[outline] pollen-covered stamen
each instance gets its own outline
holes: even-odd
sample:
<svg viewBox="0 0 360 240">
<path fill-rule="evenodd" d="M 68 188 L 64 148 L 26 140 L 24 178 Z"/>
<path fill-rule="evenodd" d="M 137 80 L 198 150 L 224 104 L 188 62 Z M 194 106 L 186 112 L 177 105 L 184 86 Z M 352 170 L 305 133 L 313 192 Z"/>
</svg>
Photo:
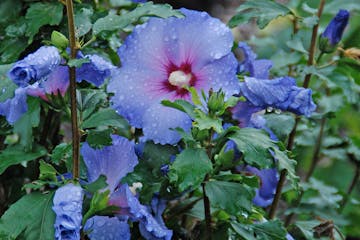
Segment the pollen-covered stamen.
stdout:
<svg viewBox="0 0 360 240">
<path fill-rule="evenodd" d="M 189 86 L 192 78 L 193 77 L 191 73 L 186 73 L 180 70 L 176 70 L 178 71 L 173 71 L 169 76 L 168 80 L 170 84 L 174 86 L 179 87 Z"/>
</svg>

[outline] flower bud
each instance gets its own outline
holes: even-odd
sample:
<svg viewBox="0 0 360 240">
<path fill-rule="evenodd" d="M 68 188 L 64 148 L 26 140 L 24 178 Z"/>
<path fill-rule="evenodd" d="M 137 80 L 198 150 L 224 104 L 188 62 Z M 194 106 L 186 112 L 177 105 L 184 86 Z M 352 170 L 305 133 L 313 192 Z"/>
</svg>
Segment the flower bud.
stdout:
<svg viewBox="0 0 360 240">
<path fill-rule="evenodd" d="M 57 31 L 53 31 L 51 35 L 51 41 L 53 45 L 60 49 L 66 49 L 68 47 L 69 41 L 63 34 Z"/>
<path fill-rule="evenodd" d="M 343 32 L 348 23 L 349 16 L 349 12 L 346 10 L 340 10 L 337 14 L 331 21 L 328 25 L 325 30 L 320 36 L 319 45 L 319 49 L 323 52 L 328 53 L 332 52 L 336 49 L 336 45 L 340 42 Z"/>
</svg>

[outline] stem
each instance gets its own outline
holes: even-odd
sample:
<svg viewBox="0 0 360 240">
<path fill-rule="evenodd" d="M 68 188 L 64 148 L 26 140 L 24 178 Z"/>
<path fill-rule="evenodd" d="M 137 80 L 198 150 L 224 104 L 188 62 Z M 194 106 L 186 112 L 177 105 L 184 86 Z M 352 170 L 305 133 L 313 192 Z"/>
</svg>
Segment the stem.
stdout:
<svg viewBox="0 0 360 240">
<path fill-rule="evenodd" d="M 73 141 L 72 143 L 73 171 L 73 175 L 74 179 L 79 179 L 79 147 L 80 143 L 78 125 L 77 113 L 76 94 L 76 71 L 75 67 L 69 67 L 70 87 L 70 92 L 71 112 L 72 134 Z M 70 41 L 71 59 L 76 58 L 76 54 L 77 50 L 76 47 L 75 30 L 74 17 L 73 8 L 73 4 L 72 0 L 66 0 L 66 5 L 68 22 L 69 40 Z"/>
<path fill-rule="evenodd" d="M 203 196 L 204 208 L 205 216 L 206 230 L 205 235 L 205 239 L 210 240 L 212 239 L 211 226 L 211 216 L 210 203 L 209 199 L 206 194 L 205 186 L 206 182 L 208 179 L 208 175 L 206 175 L 205 180 L 202 184 Z"/>
<path fill-rule="evenodd" d="M 347 191 L 347 193 L 344 197 L 341 203 L 340 202 L 339 213 L 341 213 L 347 203 L 350 196 L 358 181 L 360 176 L 360 164 L 356 163 L 356 167 L 355 174 Z M 356 158 L 352 155 L 349 155 L 349 158 Z"/>
<path fill-rule="evenodd" d="M 272 204 L 270 208 L 269 215 L 270 219 L 274 218 L 276 214 L 282 191 L 283 186 L 286 178 L 286 174 L 287 172 L 285 169 L 281 171 L 279 182 L 277 186 L 276 193 Z M 312 33 L 311 42 L 309 50 L 309 56 L 308 60 L 307 65 L 310 66 L 314 65 L 314 58 L 316 46 L 317 32 L 318 32 L 319 22 L 313 27 Z M 291 151 L 293 147 L 295 136 L 297 131 L 297 127 L 300 120 L 300 117 L 296 116 L 295 123 L 292 131 L 289 136 L 287 147 L 287 150 Z M 325 0 L 321 0 L 318 9 L 317 15 L 320 20 L 325 3 Z M 303 86 L 304 88 L 308 88 L 312 74 L 310 73 L 305 76 Z"/>
<path fill-rule="evenodd" d="M 305 182 L 308 182 L 314 171 L 319 159 L 319 156 L 323 138 L 324 133 L 324 129 L 326 122 L 326 118 L 324 117 L 322 117 L 321 121 L 320 130 L 317 138 L 315 147 L 310 168 L 305 178 Z"/>
</svg>

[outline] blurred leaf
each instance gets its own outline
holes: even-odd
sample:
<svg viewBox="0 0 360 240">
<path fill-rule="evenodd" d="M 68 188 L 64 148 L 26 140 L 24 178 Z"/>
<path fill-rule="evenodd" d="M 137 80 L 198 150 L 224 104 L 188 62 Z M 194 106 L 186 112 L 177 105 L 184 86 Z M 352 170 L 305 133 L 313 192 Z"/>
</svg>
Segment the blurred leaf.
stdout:
<svg viewBox="0 0 360 240">
<path fill-rule="evenodd" d="M 52 165 L 45 162 L 46 161 L 41 160 L 40 162 L 40 166 L 39 167 L 40 171 L 39 180 L 48 180 L 56 182 L 57 181 L 56 174 L 57 176 L 57 172 L 56 170 Z"/>
<path fill-rule="evenodd" d="M 280 220 L 271 220 L 273 221 L 268 221 L 257 223 L 250 225 L 232 222 L 231 224 L 233 228 L 236 232 L 237 233 L 245 239 L 248 240 L 254 239 L 271 240 L 275 239 L 280 240 L 285 240 L 286 238 L 287 231 L 286 230 L 283 226 Z"/>
<path fill-rule="evenodd" d="M 9 21 L 18 16 L 19 11 L 21 11 L 21 1 L 19 0 L 2 0 L 0 3 L 0 23 L 5 23 Z"/>
<path fill-rule="evenodd" d="M 307 240 L 311 240 L 316 239 L 313 236 L 313 228 L 317 226 L 320 222 L 316 220 L 311 220 L 313 221 L 296 221 L 295 226 L 299 228 L 302 233 Z"/>
<path fill-rule="evenodd" d="M 12 205 L 5 213 L 0 220 L 0 231 L 9 234 L 13 238 L 17 238 L 21 234 L 26 237 L 20 239 L 33 240 L 54 240 L 54 230 L 55 214 L 52 209 L 52 200 L 54 192 L 43 194 L 35 192 L 21 198 L 21 199 Z"/>
<path fill-rule="evenodd" d="M 264 28 L 268 25 L 270 21 L 280 16 L 284 16 L 293 12 L 284 5 L 271 0 L 258 0 L 256 1 L 247 1 L 240 5 L 240 6 L 237 10 L 237 14 L 231 18 L 228 24 L 230 28 L 236 27 L 238 25 L 246 22 L 253 18 L 257 18 L 257 23 L 260 29 Z"/>
<path fill-rule="evenodd" d="M 51 155 L 52 162 L 58 165 L 62 162 L 60 161 L 68 162 L 66 161 L 72 157 L 72 145 L 67 143 L 62 143 L 58 145 L 57 145 L 52 152 Z"/>
<path fill-rule="evenodd" d="M 307 17 L 303 19 L 302 20 L 303 23 L 306 27 L 311 28 L 316 25 L 319 21 L 319 18 L 316 16 L 310 16 L 312 17 Z"/>
<path fill-rule="evenodd" d="M 25 151 L 29 151 L 32 149 L 33 143 L 33 128 L 38 126 L 40 121 L 40 106 L 39 101 L 41 101 L 37 98 L 28 96 L 27 101 L 28 107 L 28 111 L 20 117 L 20 119 L 15 122 L 13 132 L 19 134 L 20 138 L 20 145 L 24 147 Z"/>
<path fill-rule="evenodd" d="M 180 192 L 181 192 L 189 188 L 196 189 L 201 183 L 204 179 L 206 174 L 212 170 L 212 166 L 211 162 L 206 153 L 204 149 L 193 149 L 189 148 L 184 150 L 177 156 L 175 161 L 170 167 L 169 177 L 171 182 L 175 182 L 178 187 Z"/>
<path fill-rule="evenodd" d="M 21 37 L 16 38 L 10 37 L 12 38 L 6 38 L 0 41 L 0 49 L 1 57 L 0 55 L 1 63 L 8 63 L 15 62 L 23 51 L 25 50 L 27 46 L 27 42 L 25 38 L 19 38 Z"/>
<path fill-rule="evenodd" d="M 136 8 L 132 11 L 121 15 L 121 16 L 111 13 L 107 16 L 99 19 L 94 23 L 93 27 L 93 31 L 94 35 L 96 35 L 103 31 L 108 31 L 119 30 L 123 29 L 129 25 L 138 21 L 141 17 L 148 16 L 152 16 L 164 18 L 173 17 L 171 16 L 180 17 L 184 16 L 179 12 L 177 10 L 173 10 L 171 6 L 167 4 L 154 4 L 151 2 L 146 2 L 148 3 L 141 4 Z"/>
<path fill-rule="evenodd" d="M 70 59 L 67 63 L 68 66 L 73 67 L 79 68 L 80 67 L 85 63 L 91 62 L 90 61 L 90 59 L 86 58 L 83 58 L 79 59 Z"/>
<path fill-rule="evenodd" d="M 33 38 L 38 32 L 41 27 L 48 24 L 51 25 L 57 25 L 61 22 L 63 15 L 63 5 L 58 2 L 52 2 L 42 3 L 41 2 L 37 3 L 31 4 L 27 11 L 25 18 L 28 20 L 28 27 L 25 35 L 29 37 L 29 42 L 31 43 Z"/>
<path fill-rule="evenodd" d="M 236 144 L 237 148 L 244 154 L 244 159 L 249 165 L 256 166 L 260 168 L 269 168 L 273 166 L 273 158 L 269 150 L 272 147 L 276 146 L 272 141 L 266 134 L 264 131 L 258 129 L 250 128 L 243 128 L 237 130 L 234 134 L 230 135 L 229 139 L 233 140 Z"/>
<path fill-rule="evenodd" d="M 0 153 L 0 174 L 1 174 L 10 166 L 24 162 L 34 160 L 42 156 L 46 155 L 47 152 L 46 149 L 38 145 L 34 145 L 36 146 L 32 149 L 32 152 L 24 152 L 22 147 L 20 146 L 10 146 L 8 147 Z"/>
<path fill-rule="evenodd" d="M 308 52 L 304 47 L 303 43 L 300 38 L 294 38 L 294 39 L 287 41 L 286 44 L 288 47 L 294 50 L 298 51 L 302 53 L 308 54 Z"/>
<path fill-rule="evenodd" d="M 299 177 L 296 175 L 295 170 L 296 161 L 288 157 L 286 150 L 282 151 L 280 151 L 278 147 L 276 147 L 272 149 L 274 151 L 276 160 L 278 161 L 278 168 L 280 171 L 286 168 L 288 177 L 291 182 L 293 187 L 297 190 L 298 188 Z"/>
<path fill-rule="evenodd" d="M 14 92 L 17 87 L 17 85 L 12 82 L 7 76 L 7 72 L 9 71 L 12 66 L 12 64 L 9 64 L 5 65 L 0 65 L 0 102 L 3 102 L 8 99 L 13 97 L 14 96 Z"/>
<path fill-rule="evenodd" d="M 206 193 L 209 198 L 211 204 L 215 207 L 219 207 L 222 209 L 235 216 L 244 210 L 244 211 L 251 212 L 252 204 L 252 200 L 255 194 L 249 188 L 242 184 L 233 182 L 219 181 L 210 181 L 205 184 Z"/>
<path fill-rule="evenodd" d="M 89 32 L 92 26 L 91 19 L 92 14 L 93 16 L 93 9 L 91 8 L 82 8 L 80 9 L 75 11 L 74 18 L 76 30 L 76 36 L 79 37 L 83 36 L 84 35 Z"/>
<path fill-rule="evenodd" d="M 295 121 L 294 117 L 290 115 L 280 114 L 266 114 L 264 116 L 266 120 L 266 126 L 270 128 L 279 139 L 284 142 L 291 132 L 295 123 Z"/>
</svg>

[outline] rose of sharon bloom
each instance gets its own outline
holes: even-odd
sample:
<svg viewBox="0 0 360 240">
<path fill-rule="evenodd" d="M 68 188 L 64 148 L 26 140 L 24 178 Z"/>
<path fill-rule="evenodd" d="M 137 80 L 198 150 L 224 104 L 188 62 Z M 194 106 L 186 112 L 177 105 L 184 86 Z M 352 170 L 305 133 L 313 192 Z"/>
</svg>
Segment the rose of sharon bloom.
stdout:
<svg viewBox="0 0 360 240">
<path fill-rule="evenodd" d="M 56 218 L 54 226 L 55 228 L 55 240 L 76 240 L 80 239 L 80 233 L 82 217 L 82 211 L 83 195 L 84 197 L 83 191 L 81 187 L 70 183 L 70 184 L 65 185 L 56 190 L 53 200 L 53 210 L 56 214 Z"/>
<path fill-rule="evenodd" d="M 166 19 L 152 18 L 146 23 L 135 28 L 118 51 L 123 66 L 113 74 L 108 86 L 108 91 L 115 93 L 111 100 L 113 108 L 121 115 L 128 119 L 131 125 L 143 129 L 144 138 L 152 140 L 156 143 L 167 144 L 176 144 L 180 139 L 180 135 L 175 131 L 169 129 L 179 127 L 187 131 L 191 128 L 191 120 L 185 113 L 161 105 L 161 101 L 165 99 L 173 100 L 180 99 L 190 100 L 189 92 L 184 87 L 194 87 L 199 93 L 202 89 L 206 94 L 211 88 L 215 91 L 222 89 L 227 97 L 239 92 L 239 84 L 236 76 L 237 62 L 231 50 L 233 43 L 233 38 L 231 32 L 220 20 L 210 17 L 207 13 L 182 9 L 180 10 L 186 18 L 170 18 Z"/>
<path fill-rule="evenodd" d="M 134 144 L 125 138 L 120 136 L 112 135 L 113 144 L 100 149 L 93 149 L 86 143 L 82 146 L 81 151 L 87 169 L 88 181 L 91 182 L 96 181 L 101 174 L 107 177 L 108 188 L 110 191 L 110 197 L 109 204 L 117 206 L 121 209 L 116 214 L 117 218 L 112 218 L 100 217 L 89 219 L 85 225 L 86 230 L 90 231 L 89 237 L 93 240 L 97 240 L 100 232 L 105 239 L 130 239 L 130 230 L 128 226 L 126 227 L 128 219 L 139 222 L 141 227 L 141 233 L 145 239 L 162 239 L 167 240 L 172 238 L 172 231 L 166 228 L 162 221 L 158 219 L 158 214 L 154 217 L 146 206 L 142 205 L 137 198 L 131 191 L 127 184 L 120 184 L 121 179 L 133 170 L 138 161 L 135 152 Z M 114 229 L 113 224 L 119 225 Z M 121 238 L 115 238 L 115 236 L 121 236 Z"/>
<path fill-rule="evenodd" d="M 323 33 L 321 34 L 320 39 L 320 49 L 324 51 L 325 52 L 332 52 L 336 46 L 340 41 L 342 37 L 343 32 L 348 23 L 349 17 L 349 12 L 346 10 L 340 10 L 337 14 L 331 21 L 328 25 Z"/>
</svg>

